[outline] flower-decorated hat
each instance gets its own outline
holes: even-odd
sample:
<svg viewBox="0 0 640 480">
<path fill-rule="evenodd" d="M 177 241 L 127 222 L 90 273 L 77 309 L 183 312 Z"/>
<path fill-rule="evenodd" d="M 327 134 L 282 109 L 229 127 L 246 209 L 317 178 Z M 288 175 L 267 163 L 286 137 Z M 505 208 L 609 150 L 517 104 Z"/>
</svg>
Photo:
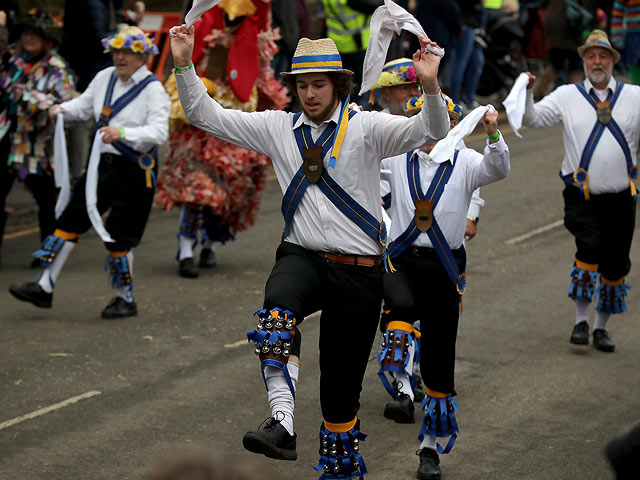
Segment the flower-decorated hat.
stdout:
<svg viewBox="0 0 640 480">
<path fill-rule="evenodd" d="M 307 38 L 301 38 L 298 43 L 292 61 L 292 67 L 290 72 L 282 72 L 283 76 L 307 73 L 330 73 L 330 72 L 353 75 L 353 71 L 342 68 L 342 61 L 337 47 L 334 41 L 328 38 L 323 38 L 316 40 L 311 40 Z"/>
<path fill-rule="evenodd" d="M 619 52 L 613 48 L 606 33 L 600 29 L 596 29 L 591 32 L 586 40 L 584 45 L 578 47 L 577 52 L 582 59 L 587 50 L 591 48 L 598 47 L 603 48 L 609 51 L 612 55 L 616 63 L 619 61 L 621 56 Z"/>
<path fill-rule="evenodd" d="M 461 107 L 453 102 L 451 98 L 443 94 L 442 95 L 443 99 L 450 117 L 454 120 L 459 121 L 464 118 L 464 113 Z M 423 104 L 423 97 L 411 97 L 404 105 L 405 114 L 410 117 L 420 112 Z"/>
<path fill-rule="evenodd" d="M 400 85 L 418 83 L 419 80 L 413 66 L 413 61 L 408 58 L 401 58 L 387 62 L 383 67 L 381 75 L 379 79 L 370 92 L 369 103 L 373 104 L 377 97 L 378 93 L 378 89 L 383 88 L 396 86 Z"/>
<path fill-rule="evenodd" d="M 157 47 L 148 36 L 140 28 L 133 26 L 129 26 L 120 31 L 119 33 L 103 39 L 102 44 L 106 52 L 123 49 L 127 49 L 139 54 L 146 53 L 153 55 L 157 55 L 159 52 Z"/>
</svg>

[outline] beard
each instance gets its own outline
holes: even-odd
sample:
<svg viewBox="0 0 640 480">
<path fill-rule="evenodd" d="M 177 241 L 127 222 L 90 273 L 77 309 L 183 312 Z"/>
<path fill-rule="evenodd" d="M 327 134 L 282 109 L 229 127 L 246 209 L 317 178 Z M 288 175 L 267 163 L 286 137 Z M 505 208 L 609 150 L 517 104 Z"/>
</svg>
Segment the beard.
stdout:
<svg viewBox="0 0 640 480">
<path fill-rule="evenodd" d="M 591 69 L 586 75 L 589 80 L 592 84 L 599 84 L 603 83 L 608 82 L 610 75 L 609 73 L 602 69 Z"/>
<path fill-rule="evenodd" d="M 303 104 L 302 107 L 307 118 L 315 123 L 320 123 L 323 121 L 328 120 L 336 107 L 338 103 L 336 96 L 332 101 L 327 107 L 322 110 L 315 113 L 309 112 Z"/>
</svg>

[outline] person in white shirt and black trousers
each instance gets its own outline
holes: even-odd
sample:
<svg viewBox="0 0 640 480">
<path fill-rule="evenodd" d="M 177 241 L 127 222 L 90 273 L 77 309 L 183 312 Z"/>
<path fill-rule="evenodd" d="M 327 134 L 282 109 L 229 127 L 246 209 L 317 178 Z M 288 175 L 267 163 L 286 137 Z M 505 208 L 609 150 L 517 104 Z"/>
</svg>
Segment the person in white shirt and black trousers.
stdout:
<svg viewBox="0 0 640 480">
<path fill-rule="evenodd" d="M 278 459 L 295 460 L 297 456 L 293 422 L 294 400 L 299 369 L 300 325 L 306 316 L 320 310 L 320 401 L 323 418 L 320 437 L 320 461 L 315 470 L 322 471 L 321 478 L 360 478 L 367 472 L 359 444 L 366 437 L 359 429 L 358 410 L 363 378 L 376 332 L 382 297 L 383 250 L 386 243 L 386 230 L 382 221 L 379 184 L 381 159 L 408 151 L 424 143 L 425 138 L 439 139 L 447 135 L 448 118 L 437 80 L 439 57 L 425 51 L 426 46 L 435 43 L 424 40 L 413 58 L 414 66 L 425 92 L 425 109 L 412 119 L 375 112 L 355 112 L 347 108 L 353 72 L 342 68 L 340 53 L 331 39 L 300 39 L 293 58 L 291 71 L 284 74 L 289 86 L 299 97 L 303 111 L 295 114 L 281 111 L 244 112 L 225 109 L 208 96 L 202 83 L 195 74 L 191 62 L 193 30 L 183 26 L 173 28 L 172 49 L 176 66 L 178 91 L 186 116 L 192 124 L 224 140 L 269 156 L 284 195 L 282 209 L 285 225 L 281 243 L 276 252 L 276 263 L 266 285 L 263 309 L 255 313 L 259 322 L 257 329 L 248 333 L 260 358 L 272 416 L 264 428 L 247 432 L 242 443 L 248 450 Z"/>
<path fill-rule="evenodd" d="M 616 346 L 608 334 L 607 325 L 610 315 L 627 311 L 626 298 L 629 287 L 623 282 L 631 267 L 629 255 L 635 224 L 636 201 L 637 155 L 640 132 L 640 87 L 619 82 L 612 75 L 613 66 L 620 58 L 620 54 L 612 47 L 606 34 L 600 30 L 594 30 L 577 52 L 582 59 L 586 79 L 582 82 L 559 87 L 534 105 L 532 89 L 535 79 L 530 73 L 523 124 L 529 127 L 549 127 L 562 121 L 565 152 L 560 174 L 566 185 L 563 194 L 565 206 L 564 225 L 575 238 L 577 248 L 568 295 L 576 302 L 576 322 L 569 342 L 579 345 L 589 345 L 589 306 L 594 296 L 598 296 L 592 344 L 600 351 L 613 352 Z"/>
<path fill-rule="evenodd" d="M 417 349 L 415 342 L 419 341 L 420 369 L 427 394 L 420 405 L 426 411 L 419 436 L 420 441 L 418 479 L 441 479 L 438 453 L 449 453 L 456 439 L 458 430 L 455 412 L 458 408 L 453 398 L 456 394 L 454 384 L 455 348 L 461 299 L 466 289 L 466 256 L 464 241 L 468 211 L 474 190 L 507 177 L 510 169 L 509 150 L 498 128 L 498 114 L 494 109 L 486 112 L 482 119 L 487 138 L 484 155 L 459 144 L 451 160 L 438 163 L 429 156 L 436 144 L 431 142 L 418 150 L 383 160 L 382 167 L 389 172 L 391 203 L 387 211 L 392 220 L 389 253 L 396 271 L 384 275 L 384 301 L 388 322 L 378 357 L 382 370 L 393 373 L 398 386 L 397 395 L 385 408 L 385 416 L 401 423 L 413 423 L 414 419 L 411 386 L 411 369 Z M 447 97 L 452 130 L 463 116 L 462 109 Z M 406 103 L 407 115 L 415 114 L 422 106 L 422 101 L 414 98 Z M 450 439 L 444 448 L 437 444 L 437 437 Z M 420 332 L 415 331 L 414 323 L 420 319 Z"/>
<path fill-rule="evenodd" d="M 157 48 L 143 31 L 136 27 L 127 27 L 120 33 L 103 40 L 103 44 L 113 57 L 114 65 L 99 72 L 80 97 L 50 108 L 51 117 L 61 112 L 66 120 L 85 120 L 94 117 L 96 121 L 96 135 L 101 134 L 100 159 L 97 169 L 97 215 L 110 210 L 104 227 L 113 241 L 104 241 L 108 252 L 107 260 L 112 286 L 117 289 L 117 294 L 101 312 L 102 318 L 110 319 L 129 317 L 137 314 L 137 306 L 134 300 L 132 274 L 133 250 L 140 242 L 152 205 L 157 167 L 157 147 L 168 139 L 170 100 L 162 84 L 145 66 L 150 54 L 157 54 Z M 69 203 L 58 219 L 55 232 L 45 239 L 40 250 L 35 253 L 44 269 L 35 282 L 11 286 L 10 292 L 17 298 L 43 308 L 51 308 L 55 282 L 68 257 L 80 238 L 92 225 L 87 209 L 85 177 L 75 187 Z"/>
</svg>

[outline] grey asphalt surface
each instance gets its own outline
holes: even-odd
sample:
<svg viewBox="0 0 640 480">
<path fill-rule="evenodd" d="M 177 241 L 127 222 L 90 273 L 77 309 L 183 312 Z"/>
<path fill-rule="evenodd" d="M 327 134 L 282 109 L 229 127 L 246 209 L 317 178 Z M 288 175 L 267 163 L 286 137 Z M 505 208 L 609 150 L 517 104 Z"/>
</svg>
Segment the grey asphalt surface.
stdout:
<svg viewBox="0 0 640 480">
<path fill-rule="evenodd" d="M 245 333 L 256 326 L 251 314 L 261 306 L 264 283 L 272 266 L 282 226 L 279 188 L 272 177 L 266 188 L 256 226 L 217 250 L 218 266 L 194 280 L 179 278 L 175 259 L 178 213 L 154 210 L 134 261 L 135 293 L 140 315 L 130 320 L 102 321 L 98 315 L 113 294 L 103 270 L 105 251 L 95 233 L 86 234 L 59 277 L 52 310 L 42 310 L 13 299 L 8 292 L 9 284 L 33 280 L 37 272 L 28 268 L 31 253 L 39 246 L 31 215 L 14 217 L 3 245 L 0 273 L 0 479 L 141 479 L 162 452 L 175 445 L 200 444 L 242 462 L 254 462 L 276 471 L 285 480 L 318 478 L 312 467 L 317 463 L 318 431 L 321 420 L 318 396 L 318 323 L 310 316 L 303 326 L 301 370 L 296 407 L 299 461 L 278 462 L 243 451 L 241 436 L 270 415 L 254 349 L 246 343 Z M 513 160 L 510 178 L 481 190 L 487 206 L 482 210 L 478 237 L 469 243 L 468 287 L 459 331 L 456 373 L 460 434 L 452 453 L 441 457 L 443 479 L 614 479 L 602 450 L 608 441 L 640 422 L 640 333 L 637 325 L 639 272 L 635 267 L 626 280 L 631 286 L 628 313 L 612 318 L 609 329 L 618 346 L 614 355 L 568 344 L 574 321 L 574 306 L 566 294 L 574 250 L 572 237 L 554 222 L 562 219 L 562 185 L 557 175 L 562 156 L 560 128 L 524 132 L 524 141 L 506 133 Z M 371 479 L 415 479 L 419 425 L 398 425 L 383 418 L 382 409 L 389 398 L 377 378 L 373 351 L 362 394 L 361 429 L 369 436 L 362 449 Z M 94 396 L 7 427 L 8 422 L 89 391 Z M 27 209 L 30 199 L 18 190 L 10 196 L 9 206 Z M 547 225 L 545 232 L 517 241 L 513 239 Z M 481 149 L 480 135 L 467 144 Z M 631 262 L 639 263 L 638 249 L 634 245 Z"/>
</svg>

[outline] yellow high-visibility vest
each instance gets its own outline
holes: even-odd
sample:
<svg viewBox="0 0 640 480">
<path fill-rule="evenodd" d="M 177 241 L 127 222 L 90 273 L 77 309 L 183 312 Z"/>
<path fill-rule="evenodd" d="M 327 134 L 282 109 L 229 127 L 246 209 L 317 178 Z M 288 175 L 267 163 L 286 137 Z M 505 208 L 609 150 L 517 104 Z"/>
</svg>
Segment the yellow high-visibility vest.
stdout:
<svg viewBox="0 0 640 480">
<path fill-rule="evenodd" d="M 490 9 L 500 9 L 502 6 L 503 0 L 486 0 L 484 7 Z"/>
<path fill-rule="evenodd" d="M 353 53 L 366 50 L 369 39 L 369 28 L 371 16 L 359 12 L 350 8 L 347 4 L 347 0 L 322 0 L 326 15 L 327 36 L 335 42 L 340 53 Z"/>
</svg>

